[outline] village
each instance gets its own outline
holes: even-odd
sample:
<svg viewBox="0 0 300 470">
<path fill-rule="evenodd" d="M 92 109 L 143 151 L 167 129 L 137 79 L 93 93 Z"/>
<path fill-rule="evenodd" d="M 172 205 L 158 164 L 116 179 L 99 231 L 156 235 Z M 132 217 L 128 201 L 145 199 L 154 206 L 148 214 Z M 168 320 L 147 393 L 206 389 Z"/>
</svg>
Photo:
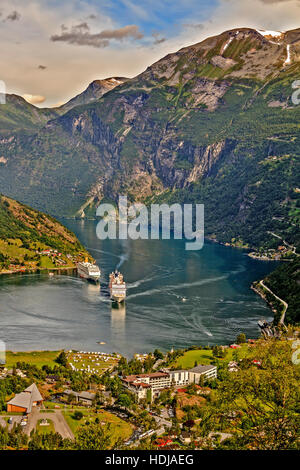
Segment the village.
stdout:
<svg viewBox="0 0 300 470">
<path fill-rule="evenodd" d="M 226 346 L 215 346 L 211 348 L 200 348 L 194 347 L 184 350 L 172 350 L 164 354 L 159 349 L 149 354 L 137 354 L 130 361 L 116 353 L 108 353 L 96 351 L 62 351 L 54 354 L 40 367 L 44 352 L 35 353 L 35 358 L 39 358 L 39 367 L 34 363 L 36 359 L 29 362 L 18 361 L 13 364 L 14 354 L 18 360 L 18 353 L 8 353 L 8 362 L 0 367 L 0 393 L 1 401 L 0 424 L 7 433 L 21 432 L 21 446 L 32 445 L 36 436 L 43 436 L 43 440 L 54 434 L 60 437 L 65 445 L 72 446 L 79 436 L 91 426 L 108 427 L 111 437 L 111 445 L 121 449 L 155 448 L 173 449 L 200 448 L 203 443 L 199 429 L 205 411 L 225 377 L 239 373 L 247 362 L 248 366 L 258 370 L 262 368 L 262 361 L 252 353 L 257 349 L 270 344 L 264 340 L 246 340 L 245 335 L 239 334 L 236 343 Z M 230 430 L 218 425 L 215 430 L 209 432 L 206 438 L 210 439 L 212 448 L 231 438 Z M 31 356 L 28 352 L 25 359 Z"/>
</svg>

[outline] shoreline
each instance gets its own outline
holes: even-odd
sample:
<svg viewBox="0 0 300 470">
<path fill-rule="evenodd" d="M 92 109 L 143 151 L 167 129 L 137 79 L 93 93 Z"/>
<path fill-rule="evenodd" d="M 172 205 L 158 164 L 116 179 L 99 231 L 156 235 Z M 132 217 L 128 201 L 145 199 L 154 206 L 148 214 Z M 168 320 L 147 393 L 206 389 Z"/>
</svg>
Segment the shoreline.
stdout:
<svg viewBox="0 0 300 470">
<path fill-rule="evenodd" d="M 55 271 L 55 272 L 60 271 L 74 271 L 77 269 L 75 265 L 74 267 L 68 267 L 60 268 L 62 267 L 50 268 L 41 268 L 26 270 L 8 271 L 0 271 L 0 275 L 28 274 L 38 274 L 47 272 L 49 273 Z"/>
</svg>

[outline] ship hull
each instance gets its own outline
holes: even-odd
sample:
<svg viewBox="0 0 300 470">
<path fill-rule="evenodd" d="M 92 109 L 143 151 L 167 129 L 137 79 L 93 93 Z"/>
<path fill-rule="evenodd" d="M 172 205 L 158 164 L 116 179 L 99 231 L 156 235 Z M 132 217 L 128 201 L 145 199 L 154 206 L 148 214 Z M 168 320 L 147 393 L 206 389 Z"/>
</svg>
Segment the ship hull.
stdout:
<svg viewBox="0 0 300 470">
<path fill-rule="evenodd" d="M 80 278 L 84 279 L 88 281 L 95 282 L 93 283 L 98 283 L 100 281 L 100 277 L 99 276 L 95 277 L 90 277 L 92 276 L 87 275 L 84 273 L 78 273 Z"/>
<path fill-rule="evenodd" d="M 100 270 L 97 269 L 95 272 L 95 270 L 91 272 L 90 267 L 82 263 L 82 265 L 79 263 L 77 267 L 77 272 L 79 277 L 95 283 L 99 282 L 100 278 Z"/>
<path fill-rule="evenodd" d="M 118 304 L 123 302 L 125 301 L 125 297 L 120 297 L 113 295 L 111 295 L 111 299 L 113 303 L 118 303 Z"/>
</svg>

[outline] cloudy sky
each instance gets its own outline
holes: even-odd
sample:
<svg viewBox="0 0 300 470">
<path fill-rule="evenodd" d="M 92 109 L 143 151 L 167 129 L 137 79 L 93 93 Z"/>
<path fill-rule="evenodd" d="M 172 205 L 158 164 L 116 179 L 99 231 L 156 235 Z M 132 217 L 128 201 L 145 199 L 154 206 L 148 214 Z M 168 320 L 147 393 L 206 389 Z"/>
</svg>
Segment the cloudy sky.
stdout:
<svg viewBox="0 0 300 470">
<path fill-rule="evenodd" d="M 180 48 L 200 41 L 206 37 L 235 27 L 252 27 L 260 29 L 285 30 L 300 27 L 300 0 L 124 0 L 0 0 L 0 44 L 1 56 L 0 79 L 6 83 L 7 92 L 21 95 L 38 106 L 53 106 L 64 102 L 85 89 L 92 80 L 115 76 L 123 76 L 132 77 L 143 71 L 149 65 L 170 52 L 174 52 Z"/>
</svg>

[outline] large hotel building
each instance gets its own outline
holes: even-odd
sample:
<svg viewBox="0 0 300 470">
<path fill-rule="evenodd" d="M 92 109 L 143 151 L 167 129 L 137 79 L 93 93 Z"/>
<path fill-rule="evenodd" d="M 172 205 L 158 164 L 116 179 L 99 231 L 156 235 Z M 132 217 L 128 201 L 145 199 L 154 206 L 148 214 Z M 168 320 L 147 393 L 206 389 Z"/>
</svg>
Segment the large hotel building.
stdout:
<svg viewBox="0 0 300 470">
<path fill-rule="evenodd" d="M 137 396 L 138 401 L 147 397 L 147 391 L 150 391 L 152 396 L 158 395 L 161 390 L 176 387 L 188 385 L 192 383 L 199 384 L 200 378 L 202 376 L 209 380 L 217 377 L 217 367 L 213 365 L 200 365 L 188 370 L 164 370 L 153 373 L 146 374 L 130 375 L 122 378 L 123 385 Z"/>
</svg>

